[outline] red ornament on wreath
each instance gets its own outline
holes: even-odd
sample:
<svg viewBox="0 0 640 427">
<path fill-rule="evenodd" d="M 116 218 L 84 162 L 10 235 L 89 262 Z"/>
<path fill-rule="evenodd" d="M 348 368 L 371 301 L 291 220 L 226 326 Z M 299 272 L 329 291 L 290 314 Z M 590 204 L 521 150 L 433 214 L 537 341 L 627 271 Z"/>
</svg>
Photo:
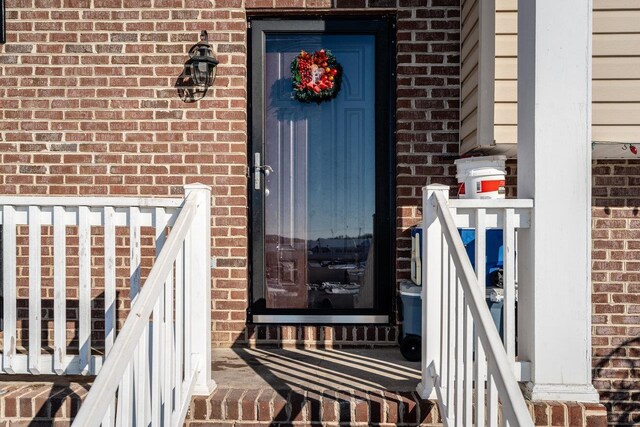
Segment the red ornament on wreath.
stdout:
<svg viewBox="0 0 640 427">
<path fill-rule="evenodd" d="M 301 102 L 309 103 L 314 102 L 320 103 L 336 97 L 340 89 L 340 85 L 342 76 L 342 68 L 330 51 L 322 49 L 312 54 L 305 51 L 301 51 L 291 64 L 292 84 L 294 98 Z"/>
</svg>

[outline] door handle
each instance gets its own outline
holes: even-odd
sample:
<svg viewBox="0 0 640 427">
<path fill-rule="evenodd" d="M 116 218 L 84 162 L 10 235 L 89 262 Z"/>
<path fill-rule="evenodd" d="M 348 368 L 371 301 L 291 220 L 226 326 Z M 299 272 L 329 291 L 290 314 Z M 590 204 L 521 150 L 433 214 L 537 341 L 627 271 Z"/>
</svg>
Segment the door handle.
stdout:
<svg viewBox="0 0 640 427">
<path fill-rule="evenodd" d="M 266 176 L 267 176 L 274 171 L 272 167 L 268 165 L 262 165 L 260 166 L 255 166 L 253 170 L 260 171 Z"/>
<path fill-rule="evenodd" d="M 257 152 L 254 155 L 254 164 L 253 168 L 254 174 L 254 189 L 259 190 L 261 185 L 261 176 L 263 173 L 265 177 L 274 171 L 272 167 L 268 165 L 263 165 L 261 161 L 261 153 Z M 265 188 L 265 195 L 268 195 L 268 189 Z"/>
</svg>

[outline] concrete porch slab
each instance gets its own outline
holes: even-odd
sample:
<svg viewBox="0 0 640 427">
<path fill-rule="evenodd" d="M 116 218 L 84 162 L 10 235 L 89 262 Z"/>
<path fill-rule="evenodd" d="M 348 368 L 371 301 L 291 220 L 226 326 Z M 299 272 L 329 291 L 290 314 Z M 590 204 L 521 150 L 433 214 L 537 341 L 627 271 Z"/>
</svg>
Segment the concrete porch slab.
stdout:
<svg viewBox="0 0 640 427">
<path fill-rule="evenodd" d="M 322 390 L 343 391 L 350 390 L 373 391 L 388 390 L 408 392 L 414 391 L 420 379 L 420 364 L 416 362 L 408 362 L 402 356 L 398 348 L 352 349 L 312 349 L 226 348 L 213 350 L 213 377 L 219 386 L 231 388 L 260 389 L 264 388 L 305 390 L 318 392 Z"/>
</svg>

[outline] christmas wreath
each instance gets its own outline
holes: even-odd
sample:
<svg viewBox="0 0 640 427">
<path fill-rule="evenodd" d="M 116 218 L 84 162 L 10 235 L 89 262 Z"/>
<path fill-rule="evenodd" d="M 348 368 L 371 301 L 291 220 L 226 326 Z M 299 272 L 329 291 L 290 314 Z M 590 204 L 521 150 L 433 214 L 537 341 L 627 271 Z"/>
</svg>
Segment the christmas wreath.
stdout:
<svg viewBox="0 0 640 427">
<path fill-rule="evenodd" d="M 302 51 L 293 61 L 291 65 L 292 81 L 292 85 L 295 99 L 302 102 L 309 103 L 314 101 L 318 103 L 336 97 L 339 91 L 342 74 L 342 68 L 330 51 L 322 49 L 312 54 Z"/>
</svg>

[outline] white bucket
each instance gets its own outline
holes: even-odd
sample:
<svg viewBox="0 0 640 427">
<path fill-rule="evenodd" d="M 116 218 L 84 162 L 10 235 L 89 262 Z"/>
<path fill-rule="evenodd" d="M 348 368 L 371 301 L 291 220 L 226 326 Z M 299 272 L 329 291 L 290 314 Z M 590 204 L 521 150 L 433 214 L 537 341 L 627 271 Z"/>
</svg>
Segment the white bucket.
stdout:
<svg viewBox="0 0 640 427">
<path fill-rule="evenodd" d="M 455 160 L 457 168 L 458 192 L 459 198 L 466 199 L 500 199 L 505 198 L 505 177 L 506 173 L 505 166 L 506 156 L 497 156 L 473 157 Z"/>
</svg>

